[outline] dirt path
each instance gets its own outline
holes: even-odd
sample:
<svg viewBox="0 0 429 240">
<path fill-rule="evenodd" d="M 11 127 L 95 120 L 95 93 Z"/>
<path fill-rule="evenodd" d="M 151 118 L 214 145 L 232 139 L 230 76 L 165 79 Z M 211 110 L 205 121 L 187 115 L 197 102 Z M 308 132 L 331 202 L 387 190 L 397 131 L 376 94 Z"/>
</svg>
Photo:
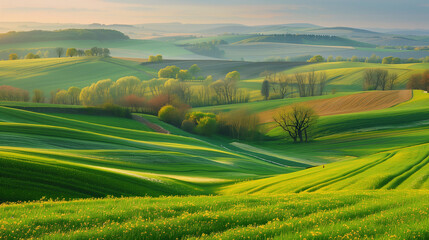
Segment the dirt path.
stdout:
<svg viewBox="0 0 429 240">
<path fill-rule="evenodd" d="M 140 122 L 141 123 L 146 125 L 150 128 L 156 132 L 165 134 L 169 134 L 171 133 L 160 126 L 156 124 L 150 122 L 146 119 L 140 116 L 132 114 L 132 119 L 133 119 Z"/>
</svg>

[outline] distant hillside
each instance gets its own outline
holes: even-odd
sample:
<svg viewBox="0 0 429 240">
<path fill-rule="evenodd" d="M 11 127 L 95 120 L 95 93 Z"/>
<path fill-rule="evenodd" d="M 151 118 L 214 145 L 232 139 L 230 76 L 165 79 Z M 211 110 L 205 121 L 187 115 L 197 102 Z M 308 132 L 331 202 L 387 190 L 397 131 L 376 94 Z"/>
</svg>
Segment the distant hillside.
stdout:
<svg viewBox="0 0 429 240">
<path fill-rule="evenodd" d="M 335 36 L 327 35 L 298 34 L 274 34 L 272 35 L 263 35 L 252 38 L 247 39 L 237 42 L 237 44 L 243 43 L 262 42 L 287 43 L 303 44 L 318 45 L 341 46 L 364 47 L 376 47 L 373 45 L 356 41 L 345 38 Z"/>
<path fill-rule="evenodd" d="M 99 29 L 64 29 L 66 30 L 48 31 L 37 30 L 26 32 L 9 32 L 4 34 L 0 34 L 0 43 L 4 44 L 11 43 L 37 42 L 48 41 L 71 40 L 96 40 L 100 41 L 107 40 L 126 40 L 130 38 L 121 32 L 115 30 Z"/>
</svg>

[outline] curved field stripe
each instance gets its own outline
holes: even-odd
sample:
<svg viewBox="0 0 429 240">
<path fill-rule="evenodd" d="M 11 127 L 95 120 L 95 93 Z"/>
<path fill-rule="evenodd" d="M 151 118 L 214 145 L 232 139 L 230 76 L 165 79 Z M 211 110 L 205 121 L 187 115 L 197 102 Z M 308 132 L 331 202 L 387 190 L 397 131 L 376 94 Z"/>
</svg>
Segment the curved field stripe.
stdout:
<svg viewBox="0 0 429 240">
<path fill-rule="evenodd" d="M 343 180 L 361 173 L 382 163 L 386 161 L 396 154 L 394 153 L 389 153 L 391 154 L 386 154 L 386 156 L 381 158 L 381 159 L 369 164 L 365 165 L 362 167 L 346 172 L 343 174 L 339 176 L 334 177 L 330 179 L 326 179 L 323 181 L 319 183 L 312 184 L 312 185 L 308 187 L 304 187 L 300 189 L 295 191 L 297 193 L 304 191 L 313 192 L 324 187 Z"/>
</svg>

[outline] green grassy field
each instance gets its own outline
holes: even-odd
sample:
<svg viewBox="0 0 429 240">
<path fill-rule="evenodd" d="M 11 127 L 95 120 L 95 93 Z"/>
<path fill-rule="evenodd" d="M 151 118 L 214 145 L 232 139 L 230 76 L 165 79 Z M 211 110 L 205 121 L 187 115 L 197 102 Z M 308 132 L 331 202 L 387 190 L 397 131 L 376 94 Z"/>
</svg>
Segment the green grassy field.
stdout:
<svg viewBox="0 0 429 240">
<path fill-rule="evenodd" d="M 65 105 L 0 102 L 0 202 L 28 201 L 53 198 L 58 201 L 47 201 L 4 203 L 0 205 L 0 239 L 137 239 L 343 239 L 347 238 L 402 239 L 429 239 L 428 221 L 429 205 L 429 94 L 415 90 L 412 99 L 387 109 L 321 117 L 316 128 L 315 137 L 309 144 L 294 144 L 284 138 L 284 134 L 269 123 L 263 126 L 268 130 L 264 141 L 240 141 L 217 135 L 209 138 L 191 134 L 160 121 L 157 117 L 141 114 L 144 118 L 167 129 L 172 134 L 161 134 L 136 121 L 124 118 L 60 113 L 44 114 L 6 107 L 69 107 Z M 137 63 L 118 59 L 79 58 L 59 59 L 25 60 L 0 62 L 0 83 L 25 88 L 31 86 L 46 90 L 76 86 L 85 86 L 100 79 L 134 75 L 148 80 L 157 70 Z M 387 65 L 356 63 L 322 63 L 285 70 L 289 74 L 313 70 L 327 72 L 330 84 L 339 90 L 338 94 L 306 98 L 293 98 L 200 108 L 194 110 L 215 112 L 228 111 L 244 107 L 256 113 L 300 102 L 342 96 L 361 91 L 361 76 L 366 67 L 385 67 L 400 74 L 398 88 L 402 87 L 409 74 L 429 68 L 428 64 Z M 241 80 L 240 86 L 255 92 L 259 91 L 261 78 Z M 58 81 L 58 76 L 70 76 Z M 95 71 L 107 68 L 106 72 Z"/>
<path fill-rule="evenodd" d="M 316 167 L 298 172 L 265 179 L 241 183 L 231 186 L 226 187 L 222 192 L 227 193 L 282 193 L 293 192 L 297 193 L 305 191 L 311 192 L 318 191 L 359 190 L 388 189 L 429 189 L 429 181 L 428 177 L 429 167 L 429 144 L 424 144 L 393 151 L 387 151 L 352 160 L 339 162 Z"/>
<path fill-rule="evenodd" d="M 162 54 L 166 58 L 176 58 L 183 59 L 181 58 L 194 59 L 205 59 L 205 57 L 191 53 L 193 52 L 188 51 L 182 47 L 179 47 L 172 43 L 150 40 L 138 40 L 133 39 L 129 40 L 102 41 L 92 40 L 67 40 L 57 41 L 35 42 L 4 44 L 0 45 L 0 50 L 12 49 L 34 49 L 34 54 L 40 49 L 51 48 L 51 51 L 58 47 L 69 48 L 74 48 L 89 49 L 95 46 L 103 48 L 110 48 L 112 56 L 119 57 L 147 58 L 150 55 Z"/>
<path fill-rule="evenodd" d="M 310 193 L 275 195 L 247 195 L 147 198 L 131 198 L 105 199 L 50 202 L 38 202 L 4 205 L 0 205 L 0 238 L 9 239 L 98 239 L 269 239 L 425 239 L 429 238 L 428 224 L 429 204 L 427 191 L 362 191 L 349 192 L 325 193 Z"/>
<path fill-rule="evenodd" d="M 4 61 L 0 61 L 0 85 L 9 85 L 31 91 L 34 89 L 41 89 L 48 95 L 50 90 L 63 89 L 67 89 L 72 86 L 80 87 L 84 87 L 103 79 L 111 79 L 115 81 L 120 77 L 129 76 L 136 76 L 143 80 L 151 79 L 156 74 L 153 70 L 144 67 L 135 62 L 111 58 L 85 57 L 69 58 L 36 59 L 26 60 Z"/>
<path fill-rule="evenodd" d="M 7 167 L 1 169 L 2 187 L 0 199 L 4 201 L 30 200 L 39 199 L 44 196 L 56 198 L 100 197 L 109 195 L 120 196 L 146 196 L 196 194 L 207 194 L 212 192 L 215 186 L 242 179 L 250 179 L 298 170 L 297 169 L 280 167 L 239 153 L 231 152 L 211 143 L 194 138 L 177 135 L 169 135 L 145 131 L 147 127 L 131 120 L 111 117 L 62 114 L 49 115 L 4 107 L 0 107 L 0 137 L 2 144 L 0 152 L 2 164 Z"/>
</svg>

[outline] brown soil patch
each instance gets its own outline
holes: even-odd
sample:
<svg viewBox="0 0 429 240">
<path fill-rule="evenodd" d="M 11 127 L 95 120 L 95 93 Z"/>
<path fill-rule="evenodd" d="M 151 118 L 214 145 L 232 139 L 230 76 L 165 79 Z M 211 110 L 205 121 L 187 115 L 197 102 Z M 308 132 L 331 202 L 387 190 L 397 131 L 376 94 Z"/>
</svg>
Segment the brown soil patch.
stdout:
<svg viewBox="0 0 429 240">
<path fill-rule="evenodd" d="M 313 108 L 319 116 L 323 116 L 343 114 L 350 113 L 377 110 L 391 107 L 403 102 L 410 100 L 412 97 L 412 90 L 395 90 L 393 91 L 382 91 L 368 92 L 356 94 L 328 99 L 307 101 L 303 103 Z M 266 111 L 259 113 L 259 116 L 262 123 L 272 122 L 274 113 L 279 109 L 275 109 Z"/>
</svg>

